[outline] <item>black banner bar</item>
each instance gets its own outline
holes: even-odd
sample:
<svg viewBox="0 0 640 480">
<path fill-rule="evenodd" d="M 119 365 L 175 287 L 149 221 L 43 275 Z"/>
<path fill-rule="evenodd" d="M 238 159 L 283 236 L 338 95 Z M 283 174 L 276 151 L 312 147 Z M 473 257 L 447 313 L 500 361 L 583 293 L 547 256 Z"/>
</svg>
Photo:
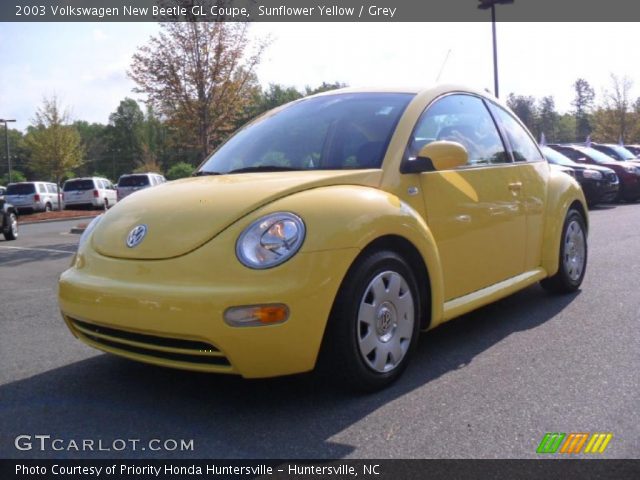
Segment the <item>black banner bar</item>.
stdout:
<svg viewBox="0 0 640 480">
<path fill-rule="evenodd" d="M 3 0 L 0 4 L 0 22 L 121 22 L 194 21 L 308 22 L 458 22 L 491 21 L 491 10 L 477 8 L 482 4 L 478 0 L 259 0 Z M 518 22 L 591 22 L 640 21 L 640 2 L 625 0 L 609 0 L 605 2 L 592 0 L 515 0 L 510 4 L 498 3 L 495 7 L 497 21 Z"/>
<path fill-rule="evenodd" d="M 287 480 L 308 479 L 410 480 L 499 479 L 563 479 L 610 479 L 623 480 L 640 478 L 640 460 L 444 460 L 245 460 L 66 460 L 0 460 L 0 476 L 1 480 L 18 479 L 49 479 L 66 480 L 83 478 L 137 480 L 164 479 L 191 479 L 195 480 L 214 479 L 222 480 L 255 479 Z"/>
</svg>

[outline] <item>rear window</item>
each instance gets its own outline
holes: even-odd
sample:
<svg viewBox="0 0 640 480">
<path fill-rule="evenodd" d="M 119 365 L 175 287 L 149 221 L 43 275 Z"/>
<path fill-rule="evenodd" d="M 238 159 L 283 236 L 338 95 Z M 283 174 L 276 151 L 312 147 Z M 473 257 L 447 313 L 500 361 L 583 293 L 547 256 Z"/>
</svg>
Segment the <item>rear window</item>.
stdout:
<svg viewBox="0 0 640 480">
<path fill-rule="evenodd" d="M 149 179 L 147 175 L 131 175 L 129 176 L 124 176 L 119 179 L 118 184 L 119 187 L 140 187 L 149 185 Z"/>
<path fill-rule="evenodd" d="M 72 180 L 65 182 L 63 190 L 66 192 L 71 191 L 75 191 L 94 190 L 94 185 L 93 180 L 88 179 L 84 180 Z"/>
<path fill-rule="evenodd" d="M 35 184 L 14 184 L 8 186 L 6 194 L 9 195 L 18 195 L 35 194 Z"/>
</svg>

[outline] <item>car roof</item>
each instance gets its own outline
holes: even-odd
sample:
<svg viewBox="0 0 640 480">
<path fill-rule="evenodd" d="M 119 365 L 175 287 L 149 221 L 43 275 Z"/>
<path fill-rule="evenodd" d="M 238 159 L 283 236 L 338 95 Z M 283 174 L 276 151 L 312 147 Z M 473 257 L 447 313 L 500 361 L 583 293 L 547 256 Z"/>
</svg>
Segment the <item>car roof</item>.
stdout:
<svg viewBox="0 0 640 480">
<path fill-rule="evenodd" d="M 122 174 L 120 177 L 120 178 L 125 177 L 137 175 L 158 175 L 162 176 L 162 174 L 155 172 L 139 172 L 141 173 L 136 173 Z"/>
<path fill-rule="evenodd" d="M 349 87 L 318 93 L 310 97 L 321 96 L 326 96 L 347 93 L 405 93 L 418 95 L 427 94 L 440 95 L 449 92 L 472 93 L 492 100 L 498 103 L 503 104 L 500 100 L 496 98 L 487 90 L 481 90 L 471 87 L 458 84 L 432 84 L 434 85 L 419 87 L 414 86 L 396 87 Z"/>
</svg>

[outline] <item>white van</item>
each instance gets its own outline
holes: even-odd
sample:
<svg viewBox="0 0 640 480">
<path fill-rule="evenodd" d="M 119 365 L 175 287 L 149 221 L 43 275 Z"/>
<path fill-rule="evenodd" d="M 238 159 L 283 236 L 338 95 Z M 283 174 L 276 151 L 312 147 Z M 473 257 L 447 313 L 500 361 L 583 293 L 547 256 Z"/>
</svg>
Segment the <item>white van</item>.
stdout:
<svg viewBox="0 0 640 480">
<path fill-rule="evenodd" d="M 115 188 L 108 179 L 99 177 L 88 177 L 68 180 L 64 183 L 63 190 L 63 198 L 65 208 L 79 207 L 108 208 L 117 202 L 117 194 Z"/>
<path fill-rule="evenodd" d="M 117 187 L 118 199 L 121 200 L 135 191 L 161 184 L 166 182 L 165 176 L 155 173 L 138 173 L 134 174 L 126 174 L 121 176 L 118 181 Z"/>
<path fill-rule="evenodd" d="M 50 211 L 59 207 L 58 193 L 59 191 L 58 187 L 55 183 L 34 181 L 36 182 L 26 182 L 12 183 L 8 185 L 5 194 L 5 200 L 9 203 L 13 204 L 17 211 L 21 213 L 27 211 Z"/>
</svg>

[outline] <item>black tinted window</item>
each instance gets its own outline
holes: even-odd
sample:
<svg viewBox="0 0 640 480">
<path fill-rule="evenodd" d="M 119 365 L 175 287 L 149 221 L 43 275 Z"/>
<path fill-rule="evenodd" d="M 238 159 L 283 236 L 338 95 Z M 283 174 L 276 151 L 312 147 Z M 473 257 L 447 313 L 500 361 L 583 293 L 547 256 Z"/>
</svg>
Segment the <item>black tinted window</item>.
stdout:
<svg viewBox="0 0 640 480">
<path fill-rule="evenodd" d="M 7 187 L 6 195 L 20 195 L 31 194 L 35 193 L 35 184 L 12 184 Z"/>
<path fill-rule="evenodd" d="M 63 190 L 66 192 L 70 191 L 74 191 L 93 190 L 94 186 L 93 180 L 86 179 L 84 180 L 73 180 L 67 181 L 64 185 Z"/>
<path fill-rule="evenodd" d="M 149 179 L 147 175 L 130 175 L 128 176 L 124 176 L 119 178 L 118 185 L 120 187 L 140 187 L 149 185 Z"/>
</svg>

